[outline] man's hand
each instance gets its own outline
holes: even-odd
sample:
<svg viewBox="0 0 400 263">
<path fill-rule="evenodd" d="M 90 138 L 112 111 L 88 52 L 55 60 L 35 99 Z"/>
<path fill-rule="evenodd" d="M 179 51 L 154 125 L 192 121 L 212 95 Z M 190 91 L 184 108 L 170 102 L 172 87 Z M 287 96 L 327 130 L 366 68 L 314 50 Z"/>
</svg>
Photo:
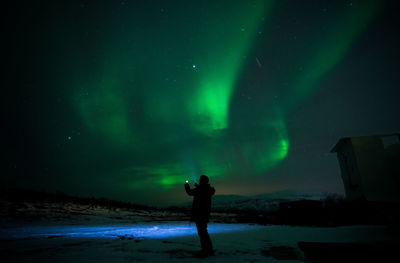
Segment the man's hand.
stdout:
<svg viewBox="0 0 400 263">
<path fill-rule="evenodd" d="M 188 195 L 193 196 L 194 194 L 194 189 L 190 189 L 190 187 L 189 183 L 185 183 L 185 191 L 186 191 Z"/>
</svg>

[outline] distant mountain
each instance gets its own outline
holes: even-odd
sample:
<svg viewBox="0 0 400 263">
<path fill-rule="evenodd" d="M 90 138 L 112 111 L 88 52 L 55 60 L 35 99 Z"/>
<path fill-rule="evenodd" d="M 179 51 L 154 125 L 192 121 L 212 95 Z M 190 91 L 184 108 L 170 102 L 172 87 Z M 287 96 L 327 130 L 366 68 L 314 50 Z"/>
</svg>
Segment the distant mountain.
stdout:
<svg viewBox="0 0 400 263">
<path fill-rule="evenodd" d="M 315 191 L 302 191 L 286 190 L 282 190 L 284 191 L 280 191 L 271 193 L 261 194 L 253 196 L 253 197 L 257 198 L 268 199 L 274 199 L 295 200 L 319 200 L 324 198 L 330 193 Z"/>
<path fill-rule="evenodd" d="M 279 204 L 286 201 L 305 200 L 320 200 L 326 198 L 327 194 L 328 193 L 306 191 L 302 192 L 298 191 L 287 190 L 271 193 L 261 194 L 253 196 L 227 195 L 217 195 L 213 197 L 213 201 L 212 206 L 214 211 L 271 211 L 275 211 L 279 209 Z"/>
</svg>

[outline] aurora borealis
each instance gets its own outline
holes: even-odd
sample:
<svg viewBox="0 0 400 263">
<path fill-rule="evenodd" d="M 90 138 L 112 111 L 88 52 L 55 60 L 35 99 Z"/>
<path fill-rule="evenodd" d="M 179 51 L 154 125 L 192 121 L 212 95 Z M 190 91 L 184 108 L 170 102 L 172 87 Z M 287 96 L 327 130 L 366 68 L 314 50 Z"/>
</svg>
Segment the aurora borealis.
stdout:
<svg viewBox="0 0 400 263">
<path fill-rule="evenodd" d="M 399 20 L 394 11 L 399 5 L 393 1 L 126 1 L 50 1 L 9 3 L 6 7 L 8 15 L 3 18 L 5 27 L 6 73 L 2 85 L 6 93 L 4 111 L 7 115 L 5 125 L 6 171 L 3 175 L 5 185 L 29 187 L 152 204 L 184 202 L 183 183 L 187 180 L 194 181 L 202 174 L 207 174 L 219 194 L 259 194 L 288 189 L 343 192 L 339 168 L 334 156 L 327 153 L 340 137 L 399 132 L 400 126 L 396 113 L 400 112 L 398 80 L 399 58 L 397 28 Z"/>
</svg>

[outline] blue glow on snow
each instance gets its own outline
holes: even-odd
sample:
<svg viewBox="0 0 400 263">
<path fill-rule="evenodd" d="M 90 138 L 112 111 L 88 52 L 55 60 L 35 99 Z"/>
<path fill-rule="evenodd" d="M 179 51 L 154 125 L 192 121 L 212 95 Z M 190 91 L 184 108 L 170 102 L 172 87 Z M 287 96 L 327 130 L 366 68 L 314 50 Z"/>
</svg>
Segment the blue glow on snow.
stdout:
<svg viewBox="0 0 400 263">
<path fill-rule="evenodd" d="M 197 231 L 194 224 L 184 223 L 162 223 L 157 225 L 153 224 L 117 225 L 118 226 L 37 226 L 20 228 L 6 229 L 0 229 L 0 239 L 11 239 L 34 238 L 50 238 L 54 237 L 73 238 L 119 238 L 123 237 L 128 238 L 141 238 L 156 239 L 171 238 L 190 235 L 197 235 Z M 241 224 L 224 224 L 212 223 L 208 225 L 208 232 L 212 234 L 228 232 L 234 232 L 250 230 L 258 228 L 260 226 Z"/>
</svg>

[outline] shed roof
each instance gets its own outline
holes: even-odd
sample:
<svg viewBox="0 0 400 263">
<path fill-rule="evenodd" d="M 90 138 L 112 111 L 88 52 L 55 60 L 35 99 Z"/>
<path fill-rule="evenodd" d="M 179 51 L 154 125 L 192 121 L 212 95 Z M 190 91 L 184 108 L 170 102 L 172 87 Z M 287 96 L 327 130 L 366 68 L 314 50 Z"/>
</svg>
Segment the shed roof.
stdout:
<svg viewBox="0 0 400 263">
<path fill-rule="evenodd" d="M 338 151 L 341 146 L 345 141 L 350 140 L 353 138 L 371 137 L 381 137 L 392 136 L 396 136 L 400 137 L 400 133 L 393 133 L 391 134 L 382 134 L 367 136 L 362 136 L 344 137 L 339 139 L 339 140 L 333 147 L 330 151 L 331 153 L 334 152 L 338 152 Z"/>
<path fill-rule="evenodd" d="M 344 142 L 345 141 L 349 140 L 352 138 L 350 137 L 342 137 L 344 138 L 340 138 L 339 140 L 330 151 L 331 153 L 334 152 L 338 152 L 339 149 Z"/>
</svg>

